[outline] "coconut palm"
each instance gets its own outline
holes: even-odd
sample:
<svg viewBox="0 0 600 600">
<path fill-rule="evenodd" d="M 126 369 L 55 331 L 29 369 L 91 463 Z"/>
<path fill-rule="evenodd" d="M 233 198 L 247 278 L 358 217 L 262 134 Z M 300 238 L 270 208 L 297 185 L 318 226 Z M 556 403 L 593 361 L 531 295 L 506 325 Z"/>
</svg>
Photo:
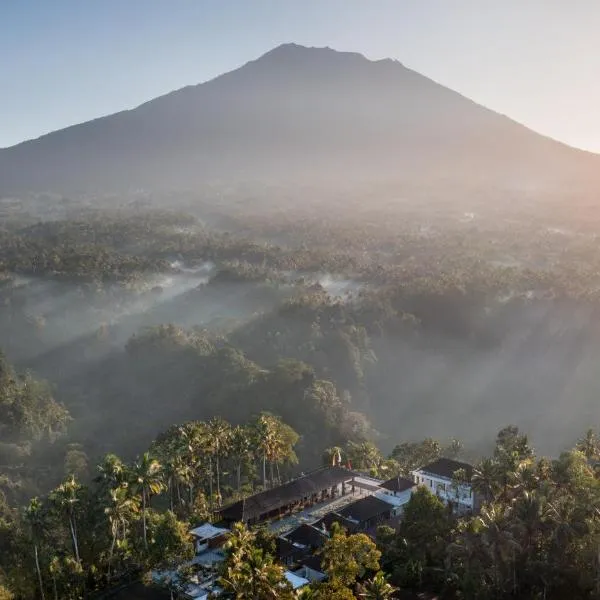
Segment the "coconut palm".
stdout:
<svg viewBox="0 0 600 600">
<path fill-rule="evenodd" d="M 498 465 L 495 460 L 489 458 L 485 458 L 473 469 L 472 484 L 473 491 L 481 496 L 486 502 L 490 502 L 495 498 L 499 491 L 498 478 Z"/>
<path fill-rule="evenodd" d="M 45 530 L 46 522 L 43 504 L 38 498 L 33 498 L 26 510 L 25 514 L 26 520 L 30 527 L 34 548 L 34 555 L 41 600 L 45 600 L 44 587 L 39 557 L 39 545 Z"/>
<path fill-rule="evenodd" d="M 104 512 L 108 519 L 111 535 L 111 543 L 109 551 L 108 564 L 108 578 L 110 581 L 111 567 L 115 547 L 119 539 L 119 535 L 124 540 L 126 535 L 127 525 L 129 521 L 138 511 L 138 504 L 137 499 L 130 496 L 126 486 L 121 486 L 110 491 L 110 498 L 108 506 L 105 507 Z"/>
<path fill-rule="evenodd" d="M 481 528 L 481 532 L 485 547 L 491 559 L 493 566 L 493 577 L 496 590 L 500 591 L 502 587 L 502 581 L 506 579 L 507 573 L 501 573 L 509 567 L 512 573 L 513 591 L 516 591 L 516 557 L 521 549 L 510 528 L 509 511 L 505 506 L 497 504 L 483 506 L 477 520 Z"/>
<path fill-rule="evenodd" d="M 127 467 L 117 455 L 110 453 L 104 456 L 104 458 L 101 463 L 97 466 L 98 475 L 95 480 L 103 489 L 110 489 L 118 486 L 127 479 Z"/>
<path fill-rule="evenodd" d="M 241 523 L 237 523 L 232 529 L 231 535 L 225 547 L 227 555 L 219 582 L 226 594 L 239 600 L 254 600 L 259 598 L 266 600 L 290 600 L 294 597 L 290 585 L 285 578 L 283 568 L 275 564 L 271 556 L 264 553 L 262 549 L 256 546 L 256 534 L 250 531 Z"/>
<path fill-rule="evenodd" d="M 228 450 L 231 438 L 231 425 L 220 417 L 217 417 L 210 420 L 207 425 L 206 432 L 207 449 L 214 459 L 216 484 L 217 503 L 221 504 L 220 471 L 220 463 L 221 459 Z"/>
<path fill-rule="evenodd" d="M 239 493 L 241 486 L 242 470 L 243 466 L 251 460 L 253 454 L 252 433 L 249 427 L 239 426 L 235 426 L 231 432 L 230 445 L 230 456 L 233 461 L 236 477 L 236 491 Z"/>
<path fill-rule="evenodd" d="M 583 453 L 588 459 L 592 459 L 600 456 L 600 441 L 596 435 L 593 429 L 589 428 L 586 433 L 585 436 L 579 439 L 576 446 L 576 449 Z"/>
<path fill-rule="evenodd" d="M 387 577 L 381 570 L 374 577 L 360 586 L 360 590 L 358 596 L 367 600 L 387 600 L 393 597 L 397 589 L 388 582 Z"/>
<path fill-rule="evenodd" d="M 49 498 L 54 507 L 61 513 L 67 517 L 73 546 L 74 556 L 77 563 L 81 563 L 77 532 L 76 508 L 80 500 L 79 496 L 82 486 L 78 483 L 72 474 L 50 494 Z"/>
<path fill-rule="evenodd" d="M 144 546 L 146 550 L 148 549 L 147 534 L 147 516 L 146 511 L 152 495 L 160 493 L 164 488 L 164 484 L 162 478 L 162 471 L 160 463 L 147 452 L 134 464 L 132 471 L 132 485 L 134 490 L 140 494 L 142 508 L 143 536 Z"/>
</svg>

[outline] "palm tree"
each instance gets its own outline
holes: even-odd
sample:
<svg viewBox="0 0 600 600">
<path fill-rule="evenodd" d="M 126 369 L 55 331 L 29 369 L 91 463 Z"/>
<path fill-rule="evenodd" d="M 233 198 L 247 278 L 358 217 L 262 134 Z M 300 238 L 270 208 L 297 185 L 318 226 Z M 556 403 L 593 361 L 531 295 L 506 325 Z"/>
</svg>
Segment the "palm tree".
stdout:
<svg viewBox="0 0 600 600">
<path fill-rule="evenodd" d="M 299 438 L 298 434 L 289 426 L 282 422 L 280 418 L 268 413 L 262 413 L 255 422 L 253 426 L 255 444 L 262 461 L 262 471 L 263 487 L 267 488 L 266 465 L 269 463 L 271 487 L 275 481 L 273 470 L 276 466 L 279 480 L 279 465 L 286 462 L 297 463 L 297 457 L 294 451 L 294 447 Z"/>
<path fill-rule="evenodd" d="M 138 511 L 138 505 L 135 498 L 129 497 L 127 486 L 121 486 L 110 491 L 110 504 L 103 510 L 108 519 L 111 535 L 111 543 L 108 560 L 108 578 L 110 581 L 111 569 L 111 565 L 114 553 L 115 546 L 119 538 L 119 532 L 121 532 L 121 538 L 125 539 L 127 525 L 129 520 Z"/>
<path fill-rule="evenodd" d="M 491 502 L 496 496 L 499 490 L 498 479 L 498 466 L 495 460 L 489 458 L 485 458 L 473 469 L 472 484 L 472 488 L 474 492 L 478 494 L 487 502 Z"/>
<path fill-rule="evenodd" d="M 516 579 L 516 554 L 522 550 L 514 537 L 509 527 L 508 510 L 503 505 L 491 504 L 483 507 L 477 520 L 481 528 L 484 543 L 492 561 L 494 571 L 493 575 L 495 588 L 498 592 L 502 590 L 501 582 L 503 578 L 501 572 L 503 566 L 510 566 L 512 571 L 513 591 L 516 591 L 517 584 Z"/>
<path fill-rule="evenodd" d="M 236 491 L 239 493 L 241 486 L 242 466 L 252 458 L 252 432 L 248 427 L 240 426 L 235 426 L 231 432 L 230 447 L 230 455 L 233 460 L 236 476 Z"/>
<path fill-rule="evenodd" d="M 58 510 L 67 516 L 73 547 L 75 559 L 77 563 L 81 562 L 78 543 L 76 518 L 76 507 L 79 501 L 79 494 L 82 487 L 75 479 L 74 475 L 71 475 L 50 494 L 50 500 Z"/>
<path fill-rule="evenodd" d="M 373 578 L 361 586 L 358 596 L 367 600 L 387 600 L 393 597 L 397 589 L 388 582 L 387 577 L 382 571 L 379 571 Z"/>
<path fill-rule="evenodd" d="M 231 435 L 231 425 L 220 417 L 215 417 L 208 422 L 207 427 L 207 448 L 214 458 L 215 467 L 217 502 L 221 504 L 220 473 L 220 459 L 226 452 L 229 446 Z"/>
<path fill-rule="evenodd" d="M 147 518 L 146 511 L 152 494 L 158 494 L 164 489 L 164 485 L 161 475 L 161 464 L 147 452 L 143 454 L 141 459 L 134 464 L 132 472 L 133 481 L 132 482 L 134 487 L 141 496 L 144 546 L 146 550 L 148 549 L 147 534 Z"/>
<path fill-rule="evenodd" d="M 34 554 L 41 600 L 45 600 L 44 587 L 39 558 L 39 544 L 44 532 L 46 522 L 42 502 L 37 498 L 33 498 L 25 512 L 26 519 L 30 526 L 32 538 L 34 546 Z"/>
<path fill-rule="evenodd" d="M 95 480 L 98 483 L 105 489 L 113 488 L 118 486 L 126 480 L 127 476 L 126 466 L 117 455 L 110 453 L 105 455 L 104 459 L 102 461 L 97 467 L 98 473 L 99 473 Z"/>
<path fill-rule="evenodd" d="M 583 453 L 588 459 L 592 459 L 600 455 L 600 441 L 596 435 L 593 429 L 589 428 L 586 433 L 585 436 L 579 439 L 576 446 L 576 449 Z"/>
<path fill-rule="evenodd" d="M 238 523 L 233 526 L 231 534 L 225 547 L 227 554 L 219 584 L 224 589 L 225 593 L 239 600 L 254 600 L 258 598 L 266 600 L 291 600 L 293 596 L 290 584 L 285 580 L 283 568 L 275 564 L 271 556 L 264 553 L 262 549 L 256 546 L 256 534 L 247 529 L 243 523 Z"/>
</svg>

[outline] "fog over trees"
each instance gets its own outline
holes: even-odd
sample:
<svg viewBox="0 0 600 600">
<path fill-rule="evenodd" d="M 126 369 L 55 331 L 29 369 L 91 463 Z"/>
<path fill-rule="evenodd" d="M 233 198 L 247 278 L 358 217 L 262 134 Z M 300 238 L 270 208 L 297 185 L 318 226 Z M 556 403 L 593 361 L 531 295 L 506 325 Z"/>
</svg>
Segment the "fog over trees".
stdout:
<svg viewBox="0 0 600 600">
<path fill-rule="evenodd" d="M 337 449 L 357 468 L 381 477 L 404 474 L 434 458 L 459 453 L 477 464 L 478 485 L 488 503 L 479 517 L 456 524 L 430 498 L 417 496 L 401 535 L 382 531 L 368 564 L 347 575 L 334 557 L 365 541 L 338 532 L 329 545 L 331 580 L 313 597 L 388 597 L 398 588 L 444 590 L 467 597 L 559 597 L 571 585 L 596 598 L 599 568 L 592 558 L 598 534 L 598 458 L 600 325 L 599 158 L 546 139 L 391 61 L 370 62 L 359 55 L 285 45 L 230 74 L 165 96 L 134 109 L 55 133 L 0 152 L 0 581 L 19 598 L 78 598 L 123 577 L 176 563 L 192 552 L 186 527 L 210 516 L 215 507 L 330 461 Z M 281 574 L 267 551 L 255 552 L 255 533 L 238 530 L 229 555 L 252 556 L 274 586 Z"/>
</svg>

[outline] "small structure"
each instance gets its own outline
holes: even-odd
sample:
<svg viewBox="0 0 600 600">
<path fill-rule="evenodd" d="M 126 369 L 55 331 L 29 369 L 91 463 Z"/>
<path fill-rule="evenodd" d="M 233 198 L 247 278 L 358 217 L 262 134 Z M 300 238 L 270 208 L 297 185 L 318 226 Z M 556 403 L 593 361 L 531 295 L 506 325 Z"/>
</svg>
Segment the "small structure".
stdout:
<svg viewBox="0 0 600 600">
<path fill-rule="evenodd" d="M 360 531 L 365 531 L 373 528 L 381 524 L 390 519 L 394 513 L 394 507 L 389 503 L 375 496 L 367 496 L 357 501 L 342 508 L 339 512 L 345 518 L 356 523 Z"/>
<path fill-rule="evenodd" d="M 302 577 L 295 573 L 285 570 L 284 575 L 287 580 L 291 585 L 294 590 L 299 589 L 309 584 L 310 582 L 307 578 Z"/>
<path fill-rule="evenodd" d="M 416 489 L 417 485 L 413 480 L 404 478 L 398 476 L 390 479 L 381 484 L 380 491 L 376 494 L 380 499 L 392 503 L 395 507 L 394 515 L 398 516 L 402 514 L 404 509 L 404 505 L 408 503 L 414 490 Z"/>
<path fill-rule="evenodd" d="M 311 583 L 316 582 L 320 582 L 326 579 L 327 575 L 321 571 L 304 564 L 299 568 L 293 571 L 294 574 L 307 580 Z"/>
<path fill-rule="evenodd" d="M 471 481 L 473 473 L 473 468 L 470 464 L 445 458 L 441 458 L 412 472 L 416 484 L 425 486 L 447 504 L 456 512 L 460 514 L 473 511 L 476 507 L 474 494 L 471 487 Z M 461 470 L 464 474 L 464 479 L 457 481 L 455 474 Z"/>
<path fill-rule="evenodd" d="M 279 563 L 289 567 L 295 564 L 307 555 L 307 551 L 305 547 L 294 544 L 283 537 L 277 537 L 275 544 L 275 557 Z"/>
<path fill-rule="evenodd" d="M 312 553 L 324 546 L 328 538 L 328 534 L 313 525 L 303 524 L 285 535 L 285 538 L 295 546 L 304 548 L 308 550 Z"/>
<path fill-rule="evenodd" d="M 217 548 L 223 545 L 230 531 L 229 529 L 221 527 L 216 527 L 209 523 L 204 523 L 204 524 L 191 530 L 189 534 L 193 536 L 196 554 L 199 554 L 211 548 Z"/>
<path fill-rule="evenodd" d="M 348 534 L 352 534 L 358 532 L 358 525 L 353 521 L 336 512 L 330 512 L 313 524 L 314 527 L 326 533 L 330 532 L 334 523 L 338 523 Z"/>
</svg>

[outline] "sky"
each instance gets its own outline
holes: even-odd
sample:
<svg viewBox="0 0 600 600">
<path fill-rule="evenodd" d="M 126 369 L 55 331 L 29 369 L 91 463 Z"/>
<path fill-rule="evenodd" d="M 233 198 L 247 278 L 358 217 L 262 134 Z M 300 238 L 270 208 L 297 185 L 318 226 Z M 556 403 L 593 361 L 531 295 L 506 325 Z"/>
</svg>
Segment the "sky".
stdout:
<svg viewBox="0 0 600 600">
<path fill-rule="evenodd" d="M 542 133 L 578 147 L 600 153 L 600 0 L 0 0 L 0 148 L 67 126 L 132 107 L 177 88 L 205 81 L 254 59 L 279 44 L 289 42 L 359 52 L 372 59 L 393 58 L 435 80 Z"/>
</svg>

